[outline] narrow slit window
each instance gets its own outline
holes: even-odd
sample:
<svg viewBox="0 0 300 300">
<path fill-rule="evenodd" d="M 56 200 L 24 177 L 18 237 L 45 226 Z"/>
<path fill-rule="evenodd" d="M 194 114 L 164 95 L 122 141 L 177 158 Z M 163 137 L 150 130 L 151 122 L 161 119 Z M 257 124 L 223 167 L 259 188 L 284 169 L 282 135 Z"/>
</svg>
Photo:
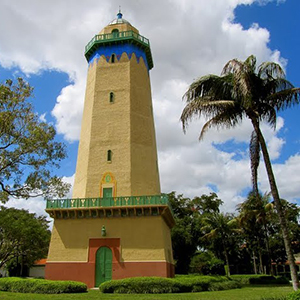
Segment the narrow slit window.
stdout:
<svg viewBox="0 0 300 300">
<path fill-rule="evenodd" d="M 112 92 L 110 92 L 109 98 L 109 102 L 112 103 L 114 102 L 114 93 Z"/>
<path fill-rule="evenodd" d="M 111 59 L 111 63 L 115 63 L 115 54 L 112 54 Z"/>
<path fill-rule="evenodd" d="M 112 161 L 112 152 L 113 151 L 109 150 L 107 152 L 107 161 L 110 162 Z"/>
</svg>

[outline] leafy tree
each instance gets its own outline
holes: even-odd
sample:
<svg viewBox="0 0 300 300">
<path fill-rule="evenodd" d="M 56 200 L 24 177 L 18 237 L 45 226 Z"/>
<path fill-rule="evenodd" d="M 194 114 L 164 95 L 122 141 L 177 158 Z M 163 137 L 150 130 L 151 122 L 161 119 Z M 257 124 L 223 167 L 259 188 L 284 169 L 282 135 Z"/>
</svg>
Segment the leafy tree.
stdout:
<svg viewBox="0 0 300 300">
<path fill-rule="evenodd" d="M 32 265 L 34 261 L 43 258 L 47 256 L 48 248 L 51 234 L 48 228 L 48 222 L 44 216 L 37 216 L 25 210 L 20 210 L 13 208 L 8 208 L 1 206 L 0 209 L 0 268 L 13 260 L 18 258 L 22 264 L 26 263 L 28 266 Z"/>
<path fill-rule="evenodd" d="M 202 214 L 207 214 L 212 213 L 219 212 L 219 208 L 223 203 L 224 202 L 220 199 L 218 197 L 216 193 L 210 193 L 210 195 L 203 194 L 201 197 L 195 197 L 192 202 L 195 210 Z"/>
<path fill-rule="evenodd" d="M 176 222 L 176 224 L 173 228 L 171 233 L 173 250 L 173 254 L 176 264 L 176 273 L 183 274 L 188 273 L 190 261 L 200 246 L 202 233 L 201 229 L 203 225 L 202 222 L 203 216 L 210 213 L 219 211 L 219 206 L 223 203 L 214 192 L 209 195 L 203 195 L 200 197 L 196 197 L 193 199 L 183 197 L 183 195 L 176 195 L 175 191 L 168 194 L 170 203 L 173 211 Z"/>
<path fill-rule="evenodd" d="M 270 249 L 272 261 L 283 264 L 287 261 L 287 256 L 284 250 L 284 242 L 282 237 L 280 234 L 280 224 L 278 215 L 275 211 L 271 216 L 270 225 L 268 230 L 270 234 L 269 238 L 270 242 Z M 282 204 L 284 208 L 285 217 L 287 221 L 289 233 L 291 237 L 292 243 L 292 247 L 295 253 L 300 253 L 300 246 L 299 242 L 300 238 L 300 226 L 298 221 L 300 210 L 298 206 L 283 199 L 281 199 Z"/>
<path fill-rule="evenodd" d="M 235 227 L 235 222 L 233 222 L 233 216 L 229 214 L 219 213 L 215 212 L 206 216 L 203 221 L 204 225 L 202 229 L 207 232 L 201 239 L 206 239 L 212 241 L 217 240 L 219 245 L 221 245 L 225 259 L 226 265 L 227 266 L 226 275 L 230 277 L 230 270 L 229 255 L 230 243 Z"/>
<path fill-rule="evenodd" d="M 190 267 L 190 271 L 193 273 L 197 273 L 205 275 L 224 275 L 224 262 L 220 259 L 219 259 L 210 251 L 200 251 L 195 254 L 191 260 Z"/>
<path fill-rule="evenodd" d="M 271 62 L 264 62 L 256 69 L 256 59 L 252 54 L 244 62 L 236 59 L 230 60 L 223 69 L 221 76 L 213 75 L 209 75 L 202 77 L 191 84 L 184 96 L 187 103 L 182 113 L 181 118 L 184 132 L 194 116 L 204 116 L 209 119 L 203 127 L 199 138 L 203 138 L 204 133 L 211 127 L 223 127 L 227 128 L 234 127 L 240 123 L 244 118 L 250 119 L 254 129 L 250 143 L 251 165 L 254 189 L 258 193 L 257 182 L 257 169 L 259 161 L 259 151 L 262 151 L 271 191 L 279 218 L 286 251 L 290 265 L 293 287 L 296 291 L 299 286 L 299 281 L 288 228 L 276 183 L 266 143 L 263 135 L 260 129 L 260 122 L 265 121 L 270 124 L 273 128 L 276 126 L 277 112 L 293 105 L 299 103 L 300 88 L 294 88 L 290 82 L 286 80 L 283 69 L 278 64 Z"/>
<path fill-rule="evenodd" d="M 246 245 L 250 252 L 252 252 L 253 262 L 255 274 L 257 271 L 255 256 L 256 257 L 255 253 L 258 252 L 260 267 L 260 273 L 264 273 L 263 262 L 263 255 L 264 249 L 266 249 L 268 265 L 268 270 L 266 271 L 272 273 L 271 256 L 269 244 L 269 229 L 271 221 L 271 217 L 273 213 L 273 205 L 269 201 L 269 197 L 267 194 L 263 196 L 252 191 L 248 195 L 247 199 L 242 203 L 238 205 L 239 216 L 237 218 L 244 237 L 245 239 Z"/>
<path fill-rule="evenodd" d="M 38 115 L 34 113 L 32 105 L 28 100 L 32 95 L 33 89 L 30 85 L 21 78 L 18 78 L 16 82 L 8 79 L 4 84 L 0 84 L 0 202 L 6 202 L 10 196 L 17 197 L 21 197 L 25 199 L 36 196 L 53 197 L 57 196 L 62 198 L 69 189 L 69 184 L 63 183 L 61 178 L 52 175 L 52 170 L 59 167 L 60 161 L 66 157 L 66 153 L 65 146 L 61 143 L 53 141 L 56 133 L 54 127 L 44 122 L 40 121 Z"/>
<path fill-rule="evenodd" d="M 191 200 L 188 198 L 184 198 L 183 195 L 177 195 L 173 192 L 168 194 L 170 203 L 173 211 L 176 222 L 176 225 L 172 228 L 171 235 L 172 240 L 173 254 L 175 262 L 176 273 L 181 274 L 188 273 L 190 261 L 197 249 L 197 241 L 195 227 L 195 220 L 192 215 L 193 214 Z"/>
</svg>

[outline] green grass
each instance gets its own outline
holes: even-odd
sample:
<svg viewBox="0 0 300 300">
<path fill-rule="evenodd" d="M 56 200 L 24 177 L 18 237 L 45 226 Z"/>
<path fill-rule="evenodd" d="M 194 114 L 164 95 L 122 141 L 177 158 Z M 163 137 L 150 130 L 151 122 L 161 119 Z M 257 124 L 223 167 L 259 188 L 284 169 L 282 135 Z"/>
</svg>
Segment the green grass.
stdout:
<svg viewBox="0 0 300 300">
<path fill-rule="evenodd" d="M 147 294 L 137 295 L 131 294 L 127 295 L 109 294 L 102 294 L 97 290 L 91 290 L 87 293 L 79 294 L 65 294 L 51 295 L 11 293 L 7 292 L 0 292 L 0 299 L 3 300 L 51 300 L 72 300 L 76 299 L 92 300 L 96 299 L 103 300 L 261 300 L 262 297 L 284 296 L 292 292 L 292 287 L 286 286 L 278 286 L 258 287 L 252 286 L 240 289 L 212 292 L 191 293 L 181 294 Z"/>
</svg>

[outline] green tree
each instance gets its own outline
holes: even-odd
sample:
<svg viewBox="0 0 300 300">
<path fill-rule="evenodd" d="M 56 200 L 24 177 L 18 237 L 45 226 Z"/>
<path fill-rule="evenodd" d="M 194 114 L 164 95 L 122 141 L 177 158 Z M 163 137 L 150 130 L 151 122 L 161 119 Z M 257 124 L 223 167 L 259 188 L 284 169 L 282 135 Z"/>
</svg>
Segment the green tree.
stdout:
<svg viewBox="0 0 300 300">
<path fill-rule="evenodd" d="M 266 143 L 263 135 L 260 129 L 260 122 L 265 121 L 274 128 L 276 126 L 277 112 L 293 105 L 299 103 L 300 88 L 296 88 L 285 78 L 285 74 L 282 68 L 278 64 L 271 62 L 264 62 L 257 69 L 256 64 L 256 58 L 252 55 L 247 58 L 244 62 L 236 59 L 230 60 L 223 69 L 221 76 L 213 75 L 204 76 L 192 83 L 184 96 L 186 104 L 181 116 L 184 132 L 194 116 L 204 116 L 209 119 L 203 127 L 200 136 L 200 140 L 210 127 L 223 127 L 227 128 L 234 127 L 240 123 L 244 118 L 250 119 L 254 129 L 251 140 L 250 150 L 251 156 L 252 176 L 257 176 L 257 169 L 259 158 L 258 153 L 261 148 L 269 181 L 271 191 L 279 218 L 288 259 L 290 263 L 291 274 L 294 290 L 298 289 L 299 283 L 295 261 L 292 250 L 288 227 L 280 199 Z M 257 178 L 253 178 L 254 185 L 254 189 L 257 193 Z"/>
<path fill-rule="evenodd" d="M 206 232 L 202 238 L 210 241 L 217 240 L 219 245 L 221 244 L 227 268 L 226 272 L 228 277 L 230 275 L 229 251 L 231 244 L 230 242 L 236 226 L 232 215 L 228 214 L 220 213 L 215 212 L 207 215 L 203 220 L 204 225 L 202 228 L 203 231 Z"/>
<path fill-rule="evenodd" d="M 271 216 L 270 225 L 268 231 L 270 233 L 269 237 L 270 243 L 270 249 L 272 261 L 283 264 L 284 265 L 287 260 L 286 252 L 284 250 L 284 242 L 282 237 L 280 234 L 280 224 L 279 220 L 278 215 L 275 207 L 275 212 Z M 292 243 L 292 247 L 295 253 L 300 253 L 300 246 L 299 242 L 300 238 L 300 226 L 298 221 L 299 217 L 300 210 L 298 206 L 283 199 L 280 200 L 284 208 L 285 217 L 287 220 L 288 228 Z"/>
<path fill-rule="evenodd" d="M 184 274 L 188 273 L 190 260 L 195 253 L 197 249 L 197 242 L 198 242 L 195 223 L 195 218 L 193 217 L 192 204 L 190 199 L 182 196 L 184 195 L 176 195 L 174 191 L 168 194 L 170 203 L 173 211 L 176 223 L 171 232 L 172 244 L 173 250 L 173 254 L 175 262 L 176 274 Z"/>
<path fill-rule="evenodd" d="M 239 214 L 237 218 L 245 240 L 247 248 L 252 253 L 254 269 L 254 272 L 257 273 L 257 270 L 255 257 L 256 257 L 255 253 L 258 252 L 259 262 L 260 267 L 258 272 L 262 273 L 264 272 L 263 263 L 263 255 L 264 249 L 266 249 L 267 259 L 267 272 L 273 273 L 272 269 L 271 260 L 271 256 L 269 244 L 269 229 L 273 212 L 273 205 L 269 201 L 269 197 L 266 193 L 263 197 L 260 193 L 257 194 L 253 191 L 248 194 L 247 199 L 242 203 L 238 205 L 238 210 Z"/>
<path fill-rule="evenodd" d="M 212 213 L 219 212 L 219 208 L 223 203 L 224 202 L 220 199 L 218 197 L 216 193 L 210 193 L 210 195 L 203 194 L 201 197 L 195 197 L 192 201 L 192 202 L 194 209 L 195 210 L 201 214 L 207 214 Z"/>
<path fill-rule="evenodd" d="M 22 78 L 18 78 L 16 82 L 8 79 L 4 84 L 0 84 L 0 202 L 6 203 L 10 196 L 14 197 L 27 199 L 34 196 L 55 197 L 63 197 L 70 188 L 69 184 L 64 183 L 61 178 L 53 175 L 53 170 L 59 167 L 60 161 L 66 157 L 66 152 L 64 144 L 54 141 L 56 133 L 54 127 L 44 122 L 40 121 L 38 115 L 34 113 L 32 105 L 28 100 L 32 95 L 33 88 L 26 82 Z"/>
<path fill-rule="evenodd" d="M 34 261 L 43 258 L 47 257 L 48 248 L 51 234 L 48 228 L 48 222 L 44 216 L 37 217 L 36 215 L 24 210 L 20 210 L 13 208 L 7 208 L 2 206 L 0 209 L 0 268 L 4 265 L 16 259 L 22 264 L 26 263 L 28 266 L 32 265 Z"/>
<path fill-rule="evenodd" d="M 190 269 L 191 273 L 196 273 L 206 275 L 224 275 L 224 262 L 220 259 L 219 259 L 210 251 L 199 251 L 192 257 L 190 265 Z"/>
<path fill-rule="evenodd" d="M 168 194 L 169 199 L 174 215 L 176 223 L 171 232 L 173 252 L 173 254 L 176 264 L 176 273 L 183 274 L 188 273 L 190 261 L 196 252 L 201 243 L 201 239 L 200 238 L 202 234 L 201 229 L 203 225 L 202 220 L 204 215 L 214 212 L 219 212 L 219 206 L 223 203 L 214 192 L 209 195 L 203 195 L 200 197 L 195 197 L 194 199 L 186 198 L 182 195 L 176 195 L 175 191 Z"/>
</svg>

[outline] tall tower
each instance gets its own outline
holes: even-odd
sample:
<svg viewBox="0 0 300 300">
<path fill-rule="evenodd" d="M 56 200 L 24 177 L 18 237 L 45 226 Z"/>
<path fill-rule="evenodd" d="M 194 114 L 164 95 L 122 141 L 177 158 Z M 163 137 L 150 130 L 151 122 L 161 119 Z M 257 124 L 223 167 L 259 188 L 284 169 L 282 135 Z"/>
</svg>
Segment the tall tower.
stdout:
<svg viewBox="0 0 300 300">
<path fill-rule="evenodd" d="M 72 199 L 48 200 L 46 210 L 54 219 L 54 223 L 46 268 L 46 278 L 84 281 L 90 287 L 98 286 L 104 280 L 143 276 L 155 276 L 172 277 L 174 273 L 170 230 L 174 223 L 167 196 L 161 194 L 160 188 L 149 72 L 153 66 L 149 40 L 139 34 L 138 30 L 125 20 L 120 11 L 116 18 L 88 43 L 85 50 L 85 56 L 88 62 L 88 70 L 86 91 L 74 186 Z"/>
</svg>

